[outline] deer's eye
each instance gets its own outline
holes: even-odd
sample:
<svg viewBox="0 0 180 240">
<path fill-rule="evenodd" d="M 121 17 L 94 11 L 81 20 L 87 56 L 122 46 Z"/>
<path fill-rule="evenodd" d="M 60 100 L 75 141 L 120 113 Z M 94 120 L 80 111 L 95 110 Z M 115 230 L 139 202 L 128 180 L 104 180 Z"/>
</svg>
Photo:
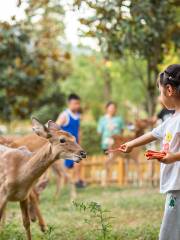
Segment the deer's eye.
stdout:
<svg viewBox="0 0 180 240">
<path fill-rule="evenodd" d="M 66 139 L 65 138 L 61 138 L 60 141 L 60 143 L 65 143 L 66 141 Z"/>
</svg>

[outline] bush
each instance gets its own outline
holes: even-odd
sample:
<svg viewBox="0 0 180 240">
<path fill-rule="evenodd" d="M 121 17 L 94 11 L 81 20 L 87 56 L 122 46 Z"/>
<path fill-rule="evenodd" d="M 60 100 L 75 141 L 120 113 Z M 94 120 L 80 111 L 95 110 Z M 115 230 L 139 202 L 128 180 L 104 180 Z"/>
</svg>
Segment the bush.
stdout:
<svg viewBox="0 0 180 240">
<path fill-rule="evenodd" d="M 87 151 L 88 155 L 98 154 L 101 153 L 100 144 L 100 137 L 97 133 L 97 127 L 95 122 L 90 123 L 90 122 L 86 123 L 83 123 L 81 127 L 82 136 L 81 141 L 82 147 Z"/>
<path fill-rule="evenodd" d="M 61 111 L 61 109 L 59 109 L 56 105 L 52 103 L 52 104 L 45 105 L 39 108 L 38 110 L 33 112 L 32 116 L 36 117 L 37 118 L 42 122 L 45 123 L 49 120 L 51 120 L 56 121 L 56 120 L 58 116 Z"/>
</svg>

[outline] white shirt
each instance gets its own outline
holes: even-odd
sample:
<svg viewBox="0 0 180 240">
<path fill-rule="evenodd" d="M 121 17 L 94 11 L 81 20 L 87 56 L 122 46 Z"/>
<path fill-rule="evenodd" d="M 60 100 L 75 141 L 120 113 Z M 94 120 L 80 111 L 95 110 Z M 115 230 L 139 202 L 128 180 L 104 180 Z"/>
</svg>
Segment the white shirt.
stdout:
<svg viewBox="0 0 180 240">
<path fill-rule="evenodd" d="M 162 140 L 163 151 L 168 152 L 177 153 L 175 152 L 180 152 L 180 113 L 176 113 L 171 117 L 169 118 L 159 126 L 152 131 L 153 136 L 161 140 Z M 161 163 L 160 178 L 160 192 L 162 193 L 166 193 L 173 190 L 180 190 L 180 161 L 176 161 L 178 162 L 167 164 Z"/>
</svg>

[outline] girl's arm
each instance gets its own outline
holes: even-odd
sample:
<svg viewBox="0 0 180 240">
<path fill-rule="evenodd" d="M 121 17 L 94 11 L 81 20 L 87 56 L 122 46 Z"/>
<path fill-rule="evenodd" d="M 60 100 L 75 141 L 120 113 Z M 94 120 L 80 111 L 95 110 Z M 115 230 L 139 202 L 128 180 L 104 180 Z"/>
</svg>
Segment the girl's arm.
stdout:
<svg viewBox="0 0 180 240">
<path fill-rule="evenodd" d="M 153 136 L 151 132 L 148 133 L 143 135 L 133 140 L 126 143 L 121 146 L 123 152 L 127 153 L 132 151 L 134 147 L 138 147 L 149 143 L 153 141 L 157 140 L 157 138 Z"/>
<path fill-rule="evenodd" d="M 174 155 L 174 160 L 176 161 L 180 161 L 180 152 L 172 154 Z"/>
<path fill-rule="evenodd" d="M 173 163 L 177 161 L 180 161 L 180 152 L 174 153 L 169 152 L 169 154 L 168 152 L 164 158 L 159 160 L 161 162 L 165 164 L 168 164 Z"/>
</svg>

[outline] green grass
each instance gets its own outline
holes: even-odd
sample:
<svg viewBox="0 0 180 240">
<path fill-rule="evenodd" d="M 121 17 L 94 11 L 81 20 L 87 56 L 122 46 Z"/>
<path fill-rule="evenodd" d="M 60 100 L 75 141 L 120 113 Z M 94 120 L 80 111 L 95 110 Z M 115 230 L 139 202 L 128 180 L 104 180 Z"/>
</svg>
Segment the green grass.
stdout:
<svg viewBox="0 0 180 240">
<path fill-rule="evenodd" d="M 87 203 L 92 201 L 101 204 L 101 208 L 108 210 L 108 217 L 112 217 L 109 221 L 112 227 L 107 239 L 116 240 L 157 240 L 163 209 L 164 201 L 163 196 L 158 193 L 158 189 L 154 189 L 146 188 L 142 189 L 134 188 L 124 188 L 112 187 L 103 189 L 99 187 L 88 187 L 78 192 L 78 197 L 77 202 Z M 97 219 L 92 219 L 90 211 L 78 211 L 69 200 L 69 194 L 67 189 L 64 189 L 58 201 L 53 199 L 55 188 L 52 183 L 41 196 L 41 209 L 49 228 L 46 234 L 42 234 L 39 229 L 37 223 L 32 223 L 33 240 L 98 240 L 103 239 L 100 231 L 98 230 L 100 227 Z M 0 233 L 0 240 L 24 240 L 25 238 L 24 230 L 22 226 L 21 217 L 17 203 L 11 203 L 8 205 L 7 220 L 6 225 Z M 88 223 L 84 220 L 90 219 Z"/>
</svg>

